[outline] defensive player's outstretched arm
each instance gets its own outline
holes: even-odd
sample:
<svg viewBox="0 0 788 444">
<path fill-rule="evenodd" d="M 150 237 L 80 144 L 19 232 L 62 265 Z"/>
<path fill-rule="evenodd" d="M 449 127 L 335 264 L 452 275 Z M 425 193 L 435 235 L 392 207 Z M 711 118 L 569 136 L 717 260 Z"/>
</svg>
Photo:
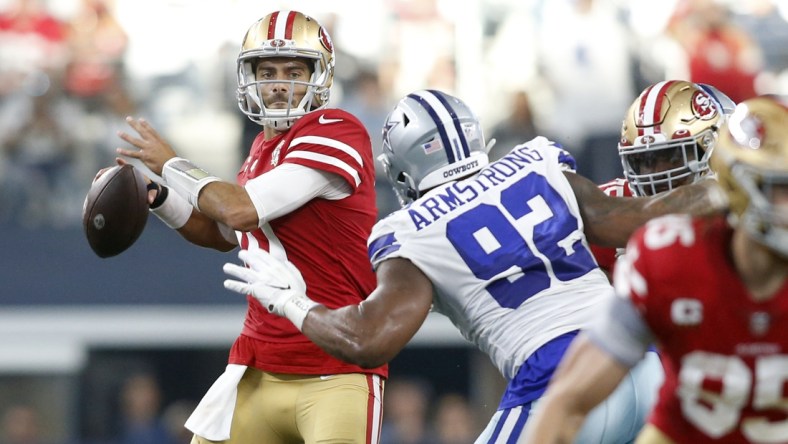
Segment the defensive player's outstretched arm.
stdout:
<svg viewBox="0 0 788 444">
<path fill-rule="evenodd" d="M 649 197 L 629 198 L 621 198 L 608 196 L 595 184 L 582 176 L 569 172 L 564 172 L 576 196 L 585 226 L 584 231 L 589 241 L 595 244 L 612 247 L 625 247 L 628 239 L 636 229 L 652 218 L 673 213 L 684 213 L 699 216 L 713 214 L 722 210 L 727 206 L 727 198 L 715 180 L 704 180 L 697 183 L 680 187 L 668 192 Z"/>
<path fill-rule="evenodd" d="M 590 410 L 611 394 L 626 375 L 629 369 L 593 343 L 582 333 L 571 345 L 551 381 L 545 394 L 539 401 L 533 417 L 528 422 L 526 428 L 526 443 L 543 444 L 572 443 Z"/>
<path fill-rule="evenodd" d="M 432 304 L 433 287 L 431 281 L 408 259 L 394 258 L 383 261 L 377 268 L 377 288 L 361 303 L 334 309 L 330 309 L 313 301 L 306 296 L 306 286 L 299 272 L 292 263 L 272 257 L 267 251 L 257 249 L 239 251 L 239 258 L 247 264 L 249 268 L 230 263 L 224 265 L 224 271 L 239 280 L 225 280 L 225 287 L 242 294 L 250 294 L 271 312 L 286 317 L 308 337 L 327 352 L 343 360 L 367 368 L 377 367 L 390 361 L 408 342 L 416 333 L 424 322 Z"/>
<path fill-rule="evenodd" d="M 303 333 L 327 352 L 346 361 L 368 368 L 373 368 L 387 363 L 399 353 L 416 333 L 424 322 L 431 307 L 433 290 L 432 283 L 420 270 L 407 259 L 393 258 L 381 263 L 377 271 L 377 288 L 362 303 L 331 310 L 320 305 L 311 311 L 303 326 Z"/>
</svg>

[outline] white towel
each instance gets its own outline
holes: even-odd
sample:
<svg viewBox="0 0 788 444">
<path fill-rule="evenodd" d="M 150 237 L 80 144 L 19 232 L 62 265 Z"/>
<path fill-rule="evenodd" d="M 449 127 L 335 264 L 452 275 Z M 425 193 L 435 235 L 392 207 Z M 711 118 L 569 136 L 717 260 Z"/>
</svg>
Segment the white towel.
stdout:
<svg viewBox="0 0 788 444">
<path fill-rule="evenodd" d="M 195 434 L 212 441 L 221 441 L 229 439 L 231 426 L 237 395 L 237 387 L 248 366 L 228 364 L 225 371 L 214 383 L 207 392 L 186 422 L 185 427 Z"/>
</svg>

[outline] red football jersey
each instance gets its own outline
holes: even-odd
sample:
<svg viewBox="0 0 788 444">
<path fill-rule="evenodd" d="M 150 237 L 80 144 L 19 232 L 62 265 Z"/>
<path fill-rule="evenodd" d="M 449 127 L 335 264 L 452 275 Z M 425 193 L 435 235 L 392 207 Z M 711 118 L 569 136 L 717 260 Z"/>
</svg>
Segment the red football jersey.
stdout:
<svg viewBox="0 0 788 444">
<path fill-rule="evenodd" d="M 590 248 L 600 268 L 611 275 L 614 271 L 617 255 L 617 249 L 610 247 L 604 247 L 592 244 L 591 243 Z M 610 196 L 617 197 L 632 197 L 633 194 L 627 180 L 623 178 L 617 178 L 599 186 L 600 189 Z"/>
<path fill-rule="evenodd" d="M 628 244 L 625 259 L 619 265 L 621 273 L 616 275 L 616 288 L 630 298 L 655 336 L 661 352 L 666 376 L 650 421 L 676 442 L 737 442 L 788 443 L 788 284 L 784 284 L 773 298 L 760 302 L 753 301 L 733 265 L 730 250 L 732 231 L 723 217 L 693 220 L 688 216 L 673 215 L 653 220 L 637 231 Z"/>
<path fill-rule="evenodd" d="M 352 191 L 351 195 L 340 200 L 314 199 L 289 214 L 270 221 L 261 228 L 242 234 L 240 245 L 245 249 L 254 244 L 268 251 L 279 250 L 300 270 L 307 286 L 307 293 L 310 298 L 330 308 L 336 308 L 361 302 L 376 286 L 376 279 L 366 253 L 366 242 L 377 217 L 374 187 L 374 167 L 370 138 L 364 126 L 352 115 L 340 109 L 328 109 L 310 113 L 296 121 L 290 130 L 268 141 L 260 134 L 255 140 L 237 178 L 240 185 L 284 163 L 293 163 L 338 174 L 346 180 Z M 363 369 L 332 357 L 304 336 L 288 319 L 271 314 L 253 296 L 247 296 L 248 310 L 242 334 L 234 345 L 230 355 L 230 363 L 250 365 L 268 372 L 302 374 L 374 373 L 387 377 L 387 366 L 371 369 Z"/>
</svg>

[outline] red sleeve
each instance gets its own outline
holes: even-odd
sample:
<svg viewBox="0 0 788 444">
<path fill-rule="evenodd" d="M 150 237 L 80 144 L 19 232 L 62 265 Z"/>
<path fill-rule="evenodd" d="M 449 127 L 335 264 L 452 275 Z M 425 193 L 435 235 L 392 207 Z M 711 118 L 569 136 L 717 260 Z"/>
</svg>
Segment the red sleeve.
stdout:
<svg viewBox="0 0 788 444">
<path fill-rule="evenodd" d="M 616 261 L 616 248 L 610 247 L 603 247 L 592 244 L 590 246 L 592 254 L 593 254 L 600 268 L 609 274 L 613 273 Z"/>
<path fill-rule="evenodd" d="M 604 247 L 592 244 L 590 244 L 591 251 L 597 261 L 599 267 L 610 275 L 614 272 L 617 254 L 617 249 L 612 247 Z M 598 186 L 601 190 L 611 197 L 633 197 L 627 181 L 622 178 L 617 178 Z"/>
<path fill-rule="evenodd" d="M 627 245 L 627 252 L 619 262 L 616 268 L 613 282 L 618 294 L 629 299 L 645 319 L 647 316 L 647 304 L 649 290 L 648 283 L 648 269 L 647 264 L 652 250 L 646 248 L 644 244 L 645 225 L 634 232 Z"/>
<path fill-rule="evenodd" d="M 630 187 L 627 180 L 623 178 L 617 178 L 610 181 L 600 185 L 597 187 L 601 190 L 606 194 L 612 197 L 632 197 L 633 195 Z"/>
<path fill-rule="evenodd" d="M 290 131 L 297 131 L 291 142 L 283 163 L 293 163 L 337 174 L 343 178 L 354 192 L 364 180 L 371 180 L 374 169 L 372 158 L 371 140 L 364 126 L 353 115 L 338 109 L 312 112 L 298 121 L 298 125 Z"/>
</svg>

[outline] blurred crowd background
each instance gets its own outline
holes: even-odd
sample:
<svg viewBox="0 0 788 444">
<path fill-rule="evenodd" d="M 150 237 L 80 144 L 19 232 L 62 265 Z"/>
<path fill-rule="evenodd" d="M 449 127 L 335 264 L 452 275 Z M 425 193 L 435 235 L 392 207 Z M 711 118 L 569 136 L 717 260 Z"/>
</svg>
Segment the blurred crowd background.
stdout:
<svg viewBox="0 0 788 444">
<path fill-rule="evenodd" d="M 620 175 L 616 144 L 624 113 L 642 87 L 659 80 L 677 78 L 712 84 L 738 102 L 759 93 L 788 93 L 788 0 L 372 0 L 296 1 L 208 0 L 0 0 L 0 313 L 0 444 L 75 443 L 188 443 L 182 422 L 225 364 L 228 347 L 241 327 L 244 303 L 221 289 L 221 264 L 235 256 L 193 250 L 152 217 L 139 243 L 117 258 L 98 260 L 88 249 L 81 231 L 82 201 L 97 170 L 113 164 L 125 116 L 145 117 L 172 143 L 178 153 L 220 177 L 231 181 L 259 127 L 238 112 L 235 96 L 235 60 L 243 34 L 253 21 L 278 8 L 296 9 L 313 16 L 328 28 L 338 53 L 332 104 L 359 115 L 379 151 L 381 123 L 398 98 L 417 88 L 435 88 L 461 96 L 480 114 L 487 138 L 498 140 L 490 154 L 496 159 L 515 144 L 541 134 L 560 142 L 578 159 L 579 172 L 599 183 Z M 484 357 L 466 345 L 442 319 L 426 325 L 422 335 L 392 363 L 392 379 L 388 388 L 384 443 L 470 443 L 495 408 L 503 383 Z M 381 175 L 377 183 L 381 216 L 396 208 L 396 201 Z"/>
</svg>

